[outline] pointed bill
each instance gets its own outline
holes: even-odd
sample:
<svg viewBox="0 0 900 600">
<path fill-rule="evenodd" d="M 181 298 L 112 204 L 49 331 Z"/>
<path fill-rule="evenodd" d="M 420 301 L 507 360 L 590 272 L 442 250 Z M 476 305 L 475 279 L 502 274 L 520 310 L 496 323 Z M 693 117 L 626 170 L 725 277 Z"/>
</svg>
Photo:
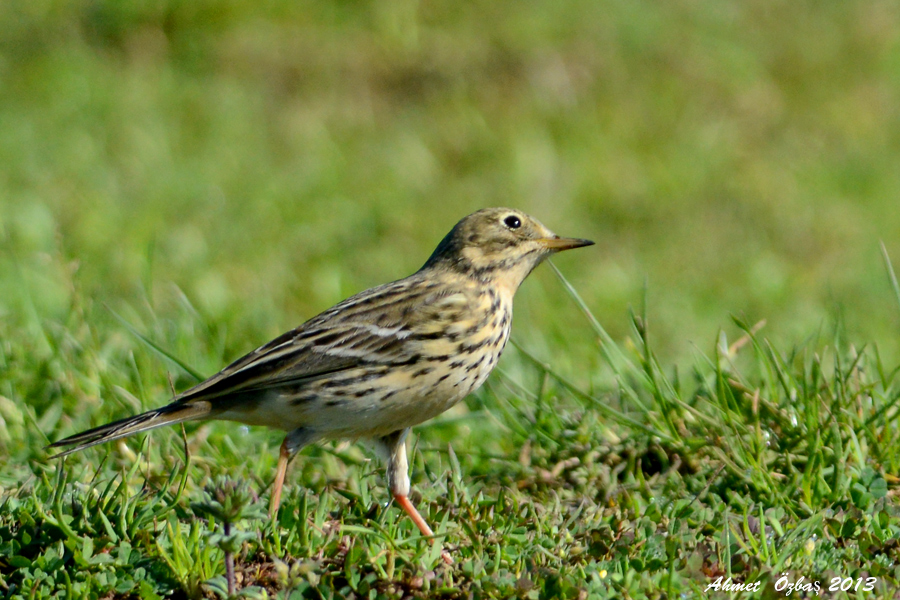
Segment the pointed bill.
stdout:
<svg viewBox="0 0 900 600">
<path fill-rule="evenodd" d="M 555 237 L 553 238 L 543 238 L 538 240 L 538 242 L 548 249 L 555 251 L 559 251 L 594 245 L 593 241 L 584 239 Z"/>
</svg>

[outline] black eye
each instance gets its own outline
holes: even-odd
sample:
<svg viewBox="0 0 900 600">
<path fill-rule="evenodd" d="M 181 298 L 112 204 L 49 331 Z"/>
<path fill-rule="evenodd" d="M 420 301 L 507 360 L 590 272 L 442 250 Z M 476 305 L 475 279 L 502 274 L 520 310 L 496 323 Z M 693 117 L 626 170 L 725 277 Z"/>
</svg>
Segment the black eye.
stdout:
<svg viewBox="0 0 900 600">
<path fill-rule="evenodd" d="M 518 229 L 521 225 L 520 218 L 514 215 L 510 215 L 505 218 L 503 222 L 508 228 L 513 229 Z"/>
</svg>

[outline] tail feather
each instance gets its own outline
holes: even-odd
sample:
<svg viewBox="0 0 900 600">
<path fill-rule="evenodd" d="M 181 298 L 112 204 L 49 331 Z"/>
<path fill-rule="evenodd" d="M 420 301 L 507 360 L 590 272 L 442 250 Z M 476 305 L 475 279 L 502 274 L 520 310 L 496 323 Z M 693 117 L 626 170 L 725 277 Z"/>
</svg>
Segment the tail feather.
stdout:
<svg viewBox="0 0 900 600">
<path fill-rule="evenodd" d="M 212 408 L 208 401 L 181 403 L 175 403 L 131 417 L 110 423 L 76 434 L 48 445 L 47 448 L 72 447 L 54 455 L 50 458 L 60 458 L 92 446 L 119 439 L 164 426 L 201 418 L 208 416 Z"/>
</svg>

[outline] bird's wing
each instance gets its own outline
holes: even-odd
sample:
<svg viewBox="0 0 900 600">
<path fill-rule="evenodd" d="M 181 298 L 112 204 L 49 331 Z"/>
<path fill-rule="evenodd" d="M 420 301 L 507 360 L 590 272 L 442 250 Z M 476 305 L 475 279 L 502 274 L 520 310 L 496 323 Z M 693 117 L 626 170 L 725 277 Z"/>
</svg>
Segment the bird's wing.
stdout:
<svg viewBox="0 0 900 600">
<path fill-rule="evenodd" d="M 422 331 L 421 323 L 437 309 L 454 303 L 456 296 L 443 290 L 439 294 L 412 277 L 368 290 L 350 298 L 237 360 L 212 377 L 179 395 L 176 401 L 180 403 L 198 400 L 213 400 L 231 395 L 297 385 L 346 370 L 369 365 L 398 365 L 414 356 L 416 343 Z"/>
<path fill-rule="evenodd" d="M 345 325 L 305 331 L 291 331 L 237 360 L 212 377 L 179 395 L 178 401 L 183 402 L 201 399 L 213 399 L 233 394 L 259 391 L 297 384 L 316 379 L 366 364 L 366 358 L 358 326 Z M 392 337 L 384 337 L 379 345 L 387 345 L 396 342 Z M 372 341 L 364 346 L 376 346 Z"/>
</svg>

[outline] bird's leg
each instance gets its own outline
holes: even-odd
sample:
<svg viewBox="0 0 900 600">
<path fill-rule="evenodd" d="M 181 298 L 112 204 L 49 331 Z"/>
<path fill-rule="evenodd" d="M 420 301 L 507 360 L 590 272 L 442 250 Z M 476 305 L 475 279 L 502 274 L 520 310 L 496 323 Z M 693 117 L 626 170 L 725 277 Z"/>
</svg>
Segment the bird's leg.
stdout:
<svg viewBox="0 0 900 600">
<path fill-rule="evenodd" d="M 410 429 L 406 428 L 383 437 L 378 440 L 379 445 L 386 455 L 387 473 L 388 486 L 395 501 L 409 516 L 423 535 L 432 538 L 432 543 L 436 542 L 433 531 L 410 501 L 408 497 L 410 490 L 410 485 L 405 440 Z M 453 559 L 445 548 L 442 552 L 442 558 L 446 564 L 453 564 Z"/>
<path fill-rule="evenodd" d="M 417 510 L 412 504 L 407 496 L 394 493 L 393 496 L 399 505 L 410 517 L 423 535 L 427 537 L 433 537 L 434 533 Z"/>
<path fill-rule="evenodd" d="M 272 489 L 269 514 L 270 518 L 274 518 L 277 514 L 278 509 L 280 505 L 281 494 L 288 464 L 292 454 L 288 448 L 288 438 L 285 438 L 281 446 L 276 474 Z"/>
<path fill-rule="evenodd" d="M 308 429 L 300 428 L 292 431 L 287 435 L 281 446 L 276 474 L 272 489 L 269 514 L 271 519 L 275 517 L 279 508 L 285 476 L 288 464 L 291 458 L 304 446 L 318 438 L 314 432 Z"/>
</svg>

